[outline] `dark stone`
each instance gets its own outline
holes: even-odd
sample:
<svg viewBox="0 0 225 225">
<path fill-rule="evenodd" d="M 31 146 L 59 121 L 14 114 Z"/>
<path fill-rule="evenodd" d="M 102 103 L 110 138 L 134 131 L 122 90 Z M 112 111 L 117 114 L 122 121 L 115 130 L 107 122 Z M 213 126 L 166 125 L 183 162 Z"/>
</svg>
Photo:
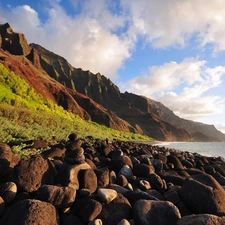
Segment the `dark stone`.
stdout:
<svg viewBox="0 0 225 225">
<path fill-rule="evenodd" d="M 107 157 L 112 150 L 109 146 L 107 146 L 103 148 L 103 152 L 102 150 L 104 156 Z"/>
<path fill-rule="evenodd" d="M 169 190 L 165 192 L 163 196 L 164 196 L 165 200 L 172 202 L 174 204 L 176 204 L 180 202 L 180 199 L 178 194 L 177 191 L 173 190 Z"/>
<path fill-rule="evenodd" d="M 30 199 L 31 197 L 29 193 L 25 192 L 21 192 L 17 194 L 14 199 L 13 202 L 14 203 L 21 200 Z"/>
<path fill-rule="evenodd" d="M 38 200 L 26 199 L 28 200 L 22 200 L 17 202 L 10 207 L 5 212 L 0 220 L 0 224 L 8 225 L 12 225 L 14 224 L 19 225 L 23 225 L 27 224 L 32 225 L 42 224 L 47 225 L 59 225 L 59 223 L 57 220 L 57 213 L 55 207 L 49 203 L 40 201 Z"/>
<path fill-rule="evenodd" d="M 85 158 L 85 161 L 91 168 L 92 169 L 94 170 L 97 169 L 97 168 L 93 161 L 87 158 Z"/>
<path fill-rule="evenodd" d="M 111 161 L 111 165 L 112 169 L 116 172 L 119 172 L 121 168 L 125 165 L 127 165 L 131 168 L 133 168 L 133 165 L 131 159 L 127 156 L 122 155 L 122 156 L 114 158 L 113 157 Z"/>
<path fill-rule="evenodd" d="M 107 155 L 108 158 L 113 159 L 114 157 L 114 159 L 119 157 L 123 155 L 123 152 L 120 150 L 111 150 Z"/>
<path fill-rule="evenodd" d="M 118 175 L 116 181 L 117 184 L 123 187 L 125 187 L 128 183 L 128 181 L 126 177 L 122 175 Z"/>
<path fill-rule="evenodd" d="M 84 151 L 85 150 L 81 147 L 76 148 L 72 149 L 74 148 L 70 146 L 72 148 L 69 150 L 67 149 L 65 153 L 65 157 L 64 159 L 70 163 L 73 164 L 80 164 L 85 162 Z"/>
<path fill-rule="evenodd" d="M 191 175 L 205 174 L 205 172 L 197 168 L 188 168 L 184 170 L 186 171 L 186 172 Z"/>
<path fill-rule="evenodd" d="M 212 164 L 212 165 L 215 169 L 215 170 L 221 174 L 223 176 L 225 176 L 225 168 L 224 168 L 218 164 Z"/>
<path fill-rule="evenodd" d="M 147 178 L 147 179 L 149 182 L 152 188 L 156 190 L 160 190 L 164 188 L 164 183 L 160 176 L 154 173 L 152 174 L 150 174 Z"/>
<path fill-rule="evenodd" d="M 216 172 L 215 168 L 210 165 L 206 165 L 205 167 L 204 165 L 204 170 L 207 174 L 212 175 L 212 176 L 216 174 Z"/>
<path fill-rule="evenodd" d="M 152 163 L 154 167 L 156 172 L 161 172 L 163 169 L 163 162 L 161 160 L 157 159 L 152 159 L 151 162 Z"/>
<path fill-rule="evenodd" d="M 134 166 L 133 170 L 133 174 L 138 177 L 148 177 L 149 175 L 154 173 L 155 171 L 154 167 L 152 165 L 148 165 L 143 163 L 139 164 L 138 164 Z"/>
<path fill-rule="evenodd" d="M 108 204 L 104 205 L 104 206 L 100 214 L 97 218 L 102 220 L 102 222 L 103 224 L 112 225 L 118 224 L 122 219 L 125 219 L 130 220 L 132 215 L 132 210 L 131 206 L 129 202 L 123 195 L 118 193 L 118 196 L 112 201 Z"/>
<path fill-rule="evenodd" d="M 47 150 L 42 153 L 42 157 L 43 156 L 47 158 L 57 158 L 55 159 L 62 158 L 64 155 L 66 150 L 64 144 L 57 144 L 53 146 L 52 146 L 50 150 Z"/>
<path fill-rule="evenodd" d="M 60 223 L 61 221 L 60 225 L 86 225 L 79 219 L 80 218 L 72 214 L 62 214 L 61 212 L 60 217 Z"/>
<path fill-rule="evenodd" d="M 115 172 L 116 171 L 111 170 L 113 171 L 110 171 L 109 176 L 109 183 L 112 184 L 116 184 L 117 180 L 117 176 Z"/>
<path fill-rule="evenodd" d="M 74 141 L 77 140 L 78 136 L 76 133 L 71 133 L 68 137 L 70 141 Z"/>
<path fill-rule="evenodd" d="M 149 190 L 151 187 L 150 183 L 146 180 L 142 179 L 137 179 L 137 181 L 135 182 L 137 186 L 140 190 L 145 191 Z"/>
<path fill-rule="evenodd" d="M 13 158 L 13 154 L 11 150 L 10 146 L 9 146 L 6 144 L 0 144 L 0 177 L 4 176 L 8 174 L 9 168 Z"/>
<path fill-rule="evenodd" d="M 178 192 L 181 199 L 190 210 L 194 213 L 200 214 L 203 213 L 207 213 L 222 216 L 220 215 L 225 215 L 225 192 L 221 185 L 210 175 L 204 174 L 198 174 L 200 175 L 195 175 L 190 177 L 185 180 L 184 184 L 180 189 Z"/>
<path fill-rule="evenodd" d="M 225 224 L 225 216 L 220 217 L 215 215 L 207 214 L 200 214 L 198 215 L 188 215 L 181 218 L 177 223 L 177 225 L 220 225 Z"/>
<path fill-rule="evenodd" d="M 3 198 L 6 205 L 10 203 L 15 197 L 17 193 L 17 187 L 15 183 L 13 182 L 6 182 L 1 184 L 0 185 L 0 196 Z"/>
<path fill-rule="evenodd" d="M 155 154 L 154 157 L 156 159 L 158 159 L 162 161 L 164 165 L 165 164 L 167 163 L 167 157 L 165 155 L 158 153 L 159 154 Z"/>
<path fill-rule="evenodd" d="M 173 203 L 166 201 L 145 200 L 141 199 L 136 202 L 133 207 L 133 215 L 135 222 L 135 224 L 140 225 L 149 225 L 147 224 L 156 225 L 175 225 L 177 222 L 181 217 L 180 213 L 178 209 Z"/>
<path fill-rule="evenodd" d="M 93 169 L 85 169 L 87 170 L 82 170 L 80 171 L 78 176 L 79 182 L 79 189 L 78 193 L 81 194 L 80 190 L 81 191 L 82 191 L 82 189 L 84 194 L 84 190 L 87 195 L 88 196 L 95 192 L 97 188 L 98 182 L 98 180 L 96 174 Z"/>
<path fill-rule="evenodd" d="M 187 168 L 193 168 L 194 166 L 190 161 L 186 160 L 182 160 L 181 162 L 183 166 L 185 166 Z"/>
<path fill-rule="evenodd" d="M 181 217 L 189 215 L 193 214 L 192 213 L 183 202 L 180 201 L 177 205 L 176 203 L 176 205 L 180 212 L 181 216 Z"/>
<path fill-rule="evenodd" d="M 61 187 L 53 185 L 43 185 L 38 189 L 36 199 L 38 199 L 42 201 L 48 202 L 55 206 L 57 208 L 66 208 L 70 207 L 73 203 L 75 199 L 76 195 L 76 190 L 70 187 Z"/>
<path fill-rule="evenodd" d="M 136 203 L 135 202 L 141 199 L 150 200 L 158 200 L 155 196 L 151 195 L 144 191 L 136 190 L 134 191 L 129 191 L 125 193 L 124 194 L 124 195 L 128 200 L 132 206 Z"/>
<path fill-rule="evenodd" d="M 83 143 L 83 141 L 79 138 L 80 139 L 70 140 L 65 143 L 65 147 L 67 151 L 71 151 L 76 150 L 76 149 L 81 147 Z"/>
<path fill-rule="evenodd" d="M 203 168 L 204 166 L 204 164 L 200 159 L 196 161 L 196 167 L 199 168 Z"/>
<path fill-rule="evenodd" d="M 93 199 L 87 198 L 77 198 L 73 205 L 72 210 L 73 214 L 77 216 L 81 219 L 81 221 L 85 223 L 85 224 L 93 220 L 101 213 L 102 209 L 102 204 L 99 202 Z"/>
<path fill-rule="evenodd" d="M 165 200 L 165 199 L 162 194 L 158 191 L 153 189 L 148 190 L 146 192 L 150 195 L 154 197 L 159 200 Z"/>
<path fill-rule="evenodd" d="M 220 185 L 225 186 L 225 177 L 221 175 L 221 174 L 217 172 L 213 177 L 217 180 Z"/>
<path fill-rule="evenodd" d="M 137 164 L 140 164 L 140 159 L 139 161 L 136 157 L 132 156 L 130 158 L 132 162 L 133 166 Z"/>
<path fill-rule="evenodd" d="M 157 174 L 168 183 L 170 182 L 174 184 L 174 185 L 178 185 L 181 186 L 184 182 L 185 178 L 182 177 L 178 175 L 179 174 L 174 171 L 172 169 L 171 171 L 159 172 Z"/>
<path fill-rule="evenodd" d="M 187 171 L 183 170 L 179 170 L 178 169 L 177 174 L 184 178 L 186 178 L 190 176 L 190 175 Z"/>
<path fill-rule="evenodd" d="M 108 168 L 104 167 L 106 168 L 97 169 L 93 171 L 96 173 L 97 177 L 98 187 L 101 188 L 106 187 L 109 183 L 109 172 Z"/>
<path fill-rule="evenodd" d="M 43 140 L 39 139 L 35 140 L 33 140 L 33 145 L 30 147 L 37 149 L 45 149 L 49 147 L 47 142 Z"/>
<path fill-rule="evenodd" d="M 40 155 L 33 155 L 22 159 L 14 169 L 13 179 L 17 186 L 19 191 L 32 192 L 36 191 L 38 188 L 45 184 L 54 184 L 55 180 L 56 172 L 47 159 L 45 159 Z"/>
<path fill-rule="evenodd" d="M 167 163 L 172 163 L 173 164 L 175 169 L 179 169 L 183 170 L 184 168 L 181 162 L 180 161 L 175 155 L 171 154 L 167 156 Z"/>
</svg>

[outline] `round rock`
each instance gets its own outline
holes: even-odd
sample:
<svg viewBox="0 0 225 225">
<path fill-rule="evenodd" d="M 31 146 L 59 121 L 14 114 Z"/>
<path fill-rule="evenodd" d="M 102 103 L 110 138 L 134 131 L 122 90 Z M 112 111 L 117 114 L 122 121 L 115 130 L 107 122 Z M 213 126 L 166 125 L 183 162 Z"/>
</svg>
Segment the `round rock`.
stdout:
<svg viewBox="0 0 225 225">
<path fill-rule="evenodd" d="M 181 217 L 180 213 L 178 209 L 173 203 L 166 201 L 145 200 L 140 199 L 136 202 L 133 207 L 133 214 L 135 222 L 135 223 L 140 224 L 144 224 L 159 225 L 157 224 L 164 225 L 173 225 L 177 223 L 177 222 Z"/>
<path fill-rule="evenodd" d="M 13 182 L 7 182 L 0 185 L 0 196 L 3 198 L 6 205 L 10 203 L 15 197 L 17 193 L 17 187 L 15 183 Z"/>
<path fill-rule="evenodd" d="M 109 203 L 117 197 L 117 192 L 114 190 L 113 189 L 99 188 L 97 191 L 97 193 L 100 198 L 103 202 L 107 204 Z"/>
<path fill-rule="evenodd" d="M 40 187 L 37 192 L 37 196 L 36 198 L 42 201 L 48 202 L 55 206 L 57 208 L 61 208 L 61 209 L 69 207 L 72 205 L 75 199 L 76 195 L 76 190 L 70 187 L 61 187 L 53 185 L 44 185 Z"/>
<path fill-rule="evenodd" d="M 26 199 L 28 200 L 23 200 L 19 201 L 14 204 L 5 212 L 0 220 L 0 224 L 9 225 L 13 224 L 20 225 L 28 224 L 31 225 L 41 224 L 48 225 L 59 225 L 59 224 L 57 220 L 57 213 L 55 207 L 49 203 L 40 201 L 38 200 Z"/>
</svg>

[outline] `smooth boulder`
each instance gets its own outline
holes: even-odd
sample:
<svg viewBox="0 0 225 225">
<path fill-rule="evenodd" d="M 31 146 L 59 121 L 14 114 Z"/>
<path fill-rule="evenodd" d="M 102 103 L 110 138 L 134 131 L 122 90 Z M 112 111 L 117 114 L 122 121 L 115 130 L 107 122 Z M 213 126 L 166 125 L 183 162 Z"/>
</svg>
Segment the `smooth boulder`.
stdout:
<svg viewBox="0 0 225 225">
<path fill-rule="evenodd" d="M 73 203 L 75 199 L 76 195 L 76 190 L 70 187 L 62 187 L 54 185 L 44 185 L 40 187 L 37 192 L 37 196 L 36 198 L 42 201 L 48 202 L 55 206 L 57 208 L 65 208 L 70 207 Z"/>
<path fill-rule="evenodd" d="M 225 191 L 221 185 L 210 175 L 206 174 L 198 174 L 200 175 L 196 175 L 188 177 L 185 181 L 183 186 L 178 191 L 180 198 L 190 210 L 194 213 L 198 214 L 205 213 L 217 215 L 222 216 L 220 215 L 225 215 Z"/>
<path fill-rule="evenodd" d="M 133 207 L 133 215 L 135 222 L 136 225 L 150 225 L 148 224 L 155 225 L 175 225 L 177 222 L 181 217 L 180 213 L 178 209 L 173 203 L 166 201 L 145 200 L 141 199 L 136 202 Z"/>
<path fill-rule="evenodd" d="M 220 217 L 215 215 L 209 214 L 199 214 L 197 215 L 190 215 L 182 217 L 178 222 L 177 225 L 220 225 L 225 224 L 225 216 Z"/>
</svg>

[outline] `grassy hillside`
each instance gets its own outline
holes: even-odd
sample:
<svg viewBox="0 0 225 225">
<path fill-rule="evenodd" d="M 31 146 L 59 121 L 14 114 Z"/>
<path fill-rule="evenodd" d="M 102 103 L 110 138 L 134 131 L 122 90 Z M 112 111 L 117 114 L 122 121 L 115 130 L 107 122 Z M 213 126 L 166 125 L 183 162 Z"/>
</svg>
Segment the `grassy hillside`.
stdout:
<svg viewBox="0 0 225 225">
<path fill-rule="evenodd" d="M 17 142 L 17 143 L 32 139 L 41 138 L 47 141 L 49 141 L 53 135 L 58 140 L 65 140 L 70 132 L 76 132 L 81 137 L 85 137 L 89 135 L 93 136 L 95 138 L 110 139 L 133 140 L 152 141 L 150 137 L 140 135 L 111 129 L 93 122 L 83 120 L 77 115 L 67 112 L 61 107 L 48 100 L 43 99 L 43 97 L 35 92 L 25 81 L 15 74 L 6 69 L 3 64 L 0 64 L 0 138 L 0 142 L 7 143 Z"/>
</svg>

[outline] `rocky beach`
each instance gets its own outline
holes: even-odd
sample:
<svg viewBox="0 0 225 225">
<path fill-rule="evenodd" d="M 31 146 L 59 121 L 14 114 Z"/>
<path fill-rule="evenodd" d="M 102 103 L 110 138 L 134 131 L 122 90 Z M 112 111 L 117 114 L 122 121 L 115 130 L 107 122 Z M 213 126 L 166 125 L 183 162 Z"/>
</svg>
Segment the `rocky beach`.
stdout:
<svg viewBox="0 0 225 225">
<path fill-rule="evenodd" d="M 184 152 L 178 150 L 141 143 L 127 142 L 116 140 L 112 141 L 89 138 L 85 139 L 80 139 L 75 132 L 68 136 L 68 140 L 62 143 L 57 143 L 41 154 L 35 154 L 21 159 L 11 151 L 10 145 L 0 144 L 0 225 L 36 225 L 40 224 L 47 225 L 130 225 L 197 225 L 225 224 L 225 160 L 221 157 L 207 157 L 196 153 Z M 35 151 L 34 145 L 32 151 Z"/>
</svg>

